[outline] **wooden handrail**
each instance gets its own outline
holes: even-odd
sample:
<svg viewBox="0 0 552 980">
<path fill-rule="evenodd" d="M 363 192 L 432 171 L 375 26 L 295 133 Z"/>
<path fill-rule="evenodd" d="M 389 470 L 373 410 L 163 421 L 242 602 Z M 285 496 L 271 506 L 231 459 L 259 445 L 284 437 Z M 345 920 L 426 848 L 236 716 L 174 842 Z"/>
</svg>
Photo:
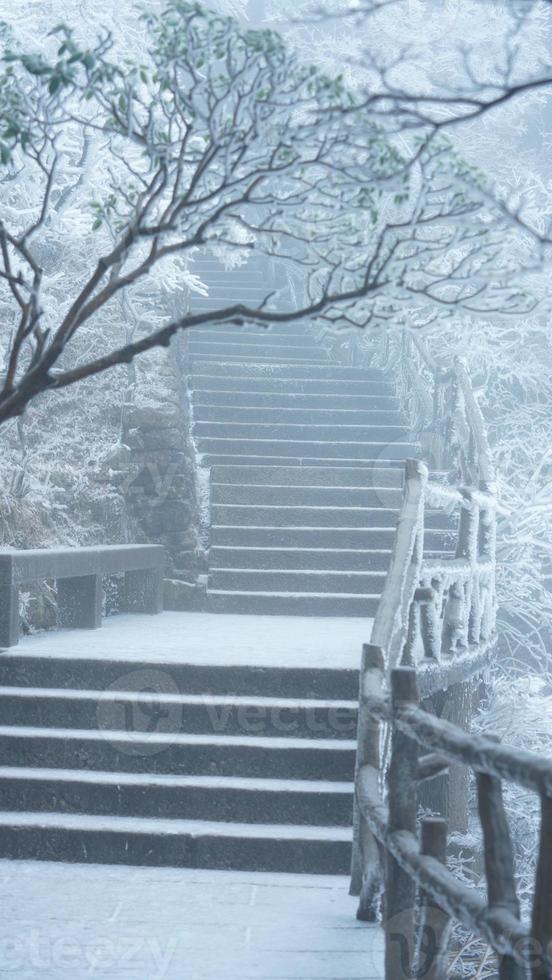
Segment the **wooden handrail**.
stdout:
<svg viewBox="0 0 552 980">
<path fill-rule="evenodd" d="M 356 803 L 362 819 L 386 855 L 385 884 L 386 980 L 410 980 L 414 976 L 429 976 L 434 980 L 445 980 L 447 973 L 443 942 L 449 915 L 488 943 L 498 955 L 500 980 L 551 980 L 552 971 L 552 760 L 514 747 L 501 746 L 494 737 L 468 734 L 450 723 L 437 718 L 419 706 L 416 669 L 402 666 L 391 671 L 391 698 L 372 691 L 364 698 L 364 709 L 374 725 L 386 724 L 391 730 L 391 756 L 388 772 L 388 801 L 382 795 L 380 771 L 368 762 L 359 768 L 356 783 Z M 438 829 L 441 841 L 437 858 L 418 842 L 416 822 L 419 776 L 428 777 L 448 760 L 476 771 L 479 811 L 483 834 L 487 897 L 460 881 L 444 865 L 443 820 Z M 512 844 L 502 796 L 502 780 L 516 783 L 540 795 L 542 812 L 538 864 L 533 898 L 531 924 L 521 923 L 515 882 Z M 422 890 L 422 904 L 442 910 L 440 918 L 417 914 L 416 887 Z M 423 944 L 425 958 L 422 963 L 422 946 L 415 935 L 417 922 L 430 931 L 433 942 Z M 422 838 L 433 838 L 435 829 L 422 820 Z M 420 747 L 431 754 L 419 757 Z"/>
</svg>

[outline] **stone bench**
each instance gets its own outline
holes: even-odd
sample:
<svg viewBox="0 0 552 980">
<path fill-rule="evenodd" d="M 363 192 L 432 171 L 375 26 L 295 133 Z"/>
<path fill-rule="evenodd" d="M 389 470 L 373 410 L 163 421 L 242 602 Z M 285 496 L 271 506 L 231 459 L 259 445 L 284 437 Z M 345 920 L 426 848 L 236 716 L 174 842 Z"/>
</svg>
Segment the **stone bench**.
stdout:
<svg viewBox="0 0 552 980">
<path fill-rule="evenodd" d="M 0 647 L 9 647 L 17 644 L 19 636 L 19 586 L 53 579 L 57 582 L 58 620 L 60 627 L 95 629 L 101 627 L 102 605 L 102 577 L 124 573 L 125 580 L 124 597 L 124 611 L 157 614 L 164 608 L 162 595 L 165 555 L 163 547 L 153 545 L 115 545 L 91 547 L 24 550 L 0 550 Z"/>
</svg>

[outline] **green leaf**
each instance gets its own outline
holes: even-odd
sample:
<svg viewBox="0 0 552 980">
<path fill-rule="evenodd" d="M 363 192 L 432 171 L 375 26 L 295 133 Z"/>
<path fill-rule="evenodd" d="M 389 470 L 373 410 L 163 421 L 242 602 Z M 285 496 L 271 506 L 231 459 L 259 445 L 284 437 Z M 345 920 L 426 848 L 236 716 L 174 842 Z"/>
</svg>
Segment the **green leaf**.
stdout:
<svg viewBox="0 0 552 980">
<path fill-rule="evenodd" d="M 102 225 L 102 219 L 99 217 L 97 217 L 94 222 L 92 226 L 92 231 L 97 231 Z"/>
</svg>

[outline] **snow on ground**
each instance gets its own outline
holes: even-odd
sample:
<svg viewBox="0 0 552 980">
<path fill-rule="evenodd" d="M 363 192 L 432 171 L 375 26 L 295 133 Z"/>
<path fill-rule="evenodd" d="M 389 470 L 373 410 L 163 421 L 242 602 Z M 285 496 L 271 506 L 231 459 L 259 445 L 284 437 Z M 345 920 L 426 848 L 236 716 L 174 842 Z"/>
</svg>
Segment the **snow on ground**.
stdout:
<svg viewBox="0 0 552 980">
<path fill-rule="evenodd" d="M 337 877 L 140 868 L 0 861 L 0 902 L 3 912 L 0 933 L 0 976 L 13 976 L 21 980 L 84 980 L 95 977 L 104 980 L 354 980 L 380 980 L 383 975 L 382 933 L 378 928 L 355 921 L 355 900 L 347 896 L 348 879 Z"/>
<path fill-rule="evenodd" d="M 122 614 L 105 619 L 100 631 L 74 630 L 42 633 L 23 638 L 16 651 L 21 655 L 84 658 L 104 657 L 112 659 L 178 663 L 248 665 L 291 667 L 359 668 L 362 644 L 369 641 L 373 621 L 368 618 L 326 618 L 291 616 L 228 615 L 197 612 L 165 612 L 159 616 Z"/>
</svg>

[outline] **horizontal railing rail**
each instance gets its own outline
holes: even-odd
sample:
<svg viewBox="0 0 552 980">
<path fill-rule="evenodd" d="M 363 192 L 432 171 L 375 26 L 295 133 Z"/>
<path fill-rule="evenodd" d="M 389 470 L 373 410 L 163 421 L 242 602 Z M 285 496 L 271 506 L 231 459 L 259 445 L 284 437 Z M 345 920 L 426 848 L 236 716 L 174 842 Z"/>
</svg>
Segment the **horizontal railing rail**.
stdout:
<svg viewBox="0 0 552 980">
<path fill-rule="evenodd" d="M 165 553 L 160 545 L 114 545 L 91 547 L 0 551 L 0 647 L 9 647 L 17 644 L 19 637 L 19 590 L 22 585 L 55 579 L 57 586 L 58 622 L 61 627 L 97 628 L 101 626 L 102 608 L 102 577 L 124 573 L 124 610 L 157 614 L 164 608 L 162 595 Z"/>
<path fill-rule="evenodd" d="M 371 885 L 371 900 L 374 911 L 379 887 L 374 868 L 374 840 L 385 883 L 384 924 L 386 939 L 385 980 L 410 980 L 414 977 L 444 980 L 448 975 L 448 947 L 451 919 L 457 920 L 491 946 L 499 958 L 499 980 L 549 980 L 552 976 L 552 760 L 527 751 L 501 745 L 491 736 L 469 734 L 420 708 L 416 669 L 402 666 L 391 671 L 389 697 L 380 694 L 384 663 L 383 652 L 376 646 L 365 647 L 365 679 L 361 697 L 365 712 L 362 758 L 356 781 L 356 800 L 365 831 L 361 839 L 361 854 L 366 881 Z M 449 763 L 466 766 L 476 773 L 479 816 L 482 828 L 487 897 L 455 876 L 446 866 L 446 821 L 433 818 L 422 819 L 418 831 L 419 787 L 424 781 L 445 772 Z M 541 802 L 540 842 L 530 922 L 522 923 L 515 881 L 513 847 L 501 786 L 505 779 L 538 794 Z M 391 748 L 384 794 L 380 758 L 381 726 L 391 731 Z"/>
</svg>

